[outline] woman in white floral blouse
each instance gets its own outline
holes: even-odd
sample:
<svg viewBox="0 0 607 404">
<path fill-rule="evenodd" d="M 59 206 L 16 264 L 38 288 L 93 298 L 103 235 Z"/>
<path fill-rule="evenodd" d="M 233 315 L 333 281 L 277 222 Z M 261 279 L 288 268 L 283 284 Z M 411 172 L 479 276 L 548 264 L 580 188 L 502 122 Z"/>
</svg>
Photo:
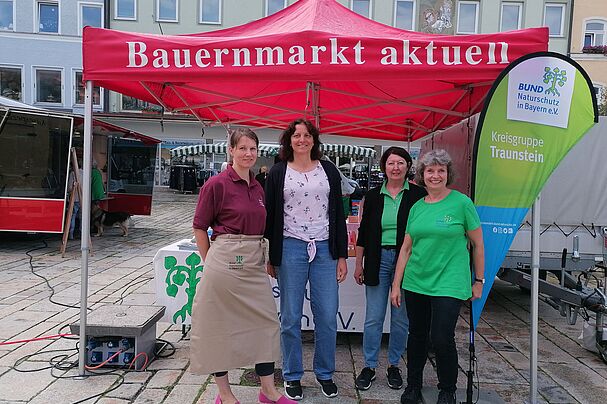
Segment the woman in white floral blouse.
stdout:
<svg viewBox="0 0 607 404">
<path fill-rule="evenodd" d="M 314 321 L 315 336 L 314 371 L 322 392 L 326 397 L 335 397 L 339 393 L 332 379 L 335 368 L 335 356 L 337 325 L 336 318 L 338 307 L 338 283 L 345 279 L 347 272 L 347 234 L 344 213 L 341 200 L 341 178 L 333 162 L 321 160 L 319 132 L 309 121 L 301 119 L 291 123 L 281 136 L 281 162 L 273 166 L 267 178 L 265 187 L 267 216 L 265 237 L 269 240 L 269 254 L 268 273 L 278 279 L 280 289 L 281 339 L 285 393 L 290 399 L 299 400 L 303 398 L 301 383 L 303 372 L 301 334 L 301 322 L 306 283 L 310 285 L 309 297 Z"/>
</svg>

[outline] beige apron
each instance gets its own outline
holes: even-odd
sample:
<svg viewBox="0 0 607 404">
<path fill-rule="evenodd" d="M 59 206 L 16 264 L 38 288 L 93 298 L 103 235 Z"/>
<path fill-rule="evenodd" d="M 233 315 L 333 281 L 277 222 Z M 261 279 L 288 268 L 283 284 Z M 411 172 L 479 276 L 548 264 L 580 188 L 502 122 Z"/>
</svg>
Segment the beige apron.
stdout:
<svg viewBox="0 0 607 404">
<path fill-rule="evenodd" d="M 233 235 L 219 235 L 212 244 L 205 260 L 203 274 L 197 288 L 192 310 L 191 349 L 191 372 L 199 374 L 207 374 L 244 367 L 251 367 L 257 363 L 276 362 L 280 356 L 280 335 L 277 308 L 272 294 L 270 281 L 265 271 L 266 251 L 266 241 L 261 236 Z"/>
</svg>

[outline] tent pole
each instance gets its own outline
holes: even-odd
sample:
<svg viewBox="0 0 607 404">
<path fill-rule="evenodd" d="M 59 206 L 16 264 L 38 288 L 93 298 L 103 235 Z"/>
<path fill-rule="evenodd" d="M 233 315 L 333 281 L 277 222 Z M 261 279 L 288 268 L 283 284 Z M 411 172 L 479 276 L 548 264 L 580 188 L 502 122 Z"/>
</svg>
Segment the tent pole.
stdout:
<svg viewBox="0 0 607 404">
<path fill-rule="evenodd" d="M 540 257 L 539 239 L 540 233 L 540 204 L 541 194 L 539 194 L 532 207 L 532 239 L 531 245 L 532 267 L 531 294 L 531 307 L 530 314 L 531 320 L 530 351 L 530 403 L 533 404 L 537 403 L 537 387 L 538 377 L 537 373 L 538 359 L 538 308 Z"/>
<path fill-rule="evenodd" d="M 92 144 L 92 99 L 93 81 L 86 81 L 85 86 L 84 130 L 83 182 L 82 185 L 82 206 L 81 215 L 82 219 L 81 236 L 81 286 L 80 309 L 79 346 L 79 360 L 78 373 L 81 377 L 85 375 L 86 351 L 86 332 L 87 310 L 88 282 L 88 267 L 90 232 L 91 200 L 91 178 Z"/>
</svg>

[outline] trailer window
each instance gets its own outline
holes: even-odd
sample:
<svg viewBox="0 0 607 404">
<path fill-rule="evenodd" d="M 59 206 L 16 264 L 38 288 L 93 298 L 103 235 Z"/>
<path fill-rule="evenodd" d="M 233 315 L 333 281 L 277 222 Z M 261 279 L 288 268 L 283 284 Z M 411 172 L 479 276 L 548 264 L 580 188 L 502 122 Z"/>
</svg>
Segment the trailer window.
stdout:
<svg viewBox="0 0 607 404">
<path fill-rule="evenodd" d="M 108 188 L 108 192 L 147 195 L 151 195 L 153 190 L 157 146 L 143 144 L 142 142 L 128 139 L 116 138 L 110 138 L 110 156 Z"/>
<path fill-rule="evenodd" d="M 65 198 L 67 175 L 68 156 L 70 144 L 71 118 L 53 117 L 9 111 L 4 125 L 0 130 L 0 197 L 42 198 L 51 199 L 61 199 Z"/>
</svg>

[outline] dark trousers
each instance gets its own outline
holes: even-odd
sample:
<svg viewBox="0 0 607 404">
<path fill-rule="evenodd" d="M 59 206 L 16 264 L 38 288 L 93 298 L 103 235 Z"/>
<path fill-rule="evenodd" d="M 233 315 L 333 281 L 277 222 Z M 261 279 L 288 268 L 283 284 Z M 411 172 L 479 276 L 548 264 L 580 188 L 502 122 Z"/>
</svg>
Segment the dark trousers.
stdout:
<svg viewBox="0 0 607 404">
<path fill-rule="evenodd" d="M 274 362 L 270 362 L 266 363 L 260 363 L 255 365 L 255 370 L 257 375 L 260 376 L 268 376 L 273 374 L 274 372 L 274 366 L 275 368 Z M 217 377 L 221 377 L 227 374 L 227 371 L 221 371 L 223 372 L 219 372 L 213 373 L 213 376 Z"/>
<path fill-rule="evenodd" d="M 455 392 L 458 373 L 458 359 L 455 341 L 455 329 L 462 301 L 451 297 L 439 297 L 424 295 L 409 291 L 404 291 L 406 305 L 409 322 L 409 333 L 407 351 L 407 384 L 412 387 L 421 389 L 423 381 L 423 371 L 426 361 L 430 339 L 436 355 L 437 373 L 439 382 L 438 389 Z"/>
</svg>

